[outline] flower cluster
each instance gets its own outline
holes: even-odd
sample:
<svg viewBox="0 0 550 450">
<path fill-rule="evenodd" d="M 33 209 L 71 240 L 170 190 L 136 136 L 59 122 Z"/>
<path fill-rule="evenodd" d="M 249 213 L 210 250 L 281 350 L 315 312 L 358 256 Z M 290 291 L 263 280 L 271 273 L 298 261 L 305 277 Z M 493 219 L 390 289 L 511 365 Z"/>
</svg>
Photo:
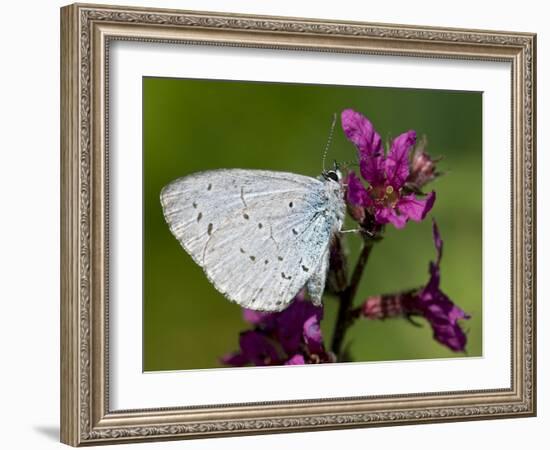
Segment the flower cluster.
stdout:
<svg viewBox="0 0 550 450">
<path fill-rule="evenodd" d="M 290 365 L 335 362 L 335 358 L 333 354 L 325 350 L 320 324 L 322 317 L 323 309 L 305 300 L 303 294 L 299 293 L 290 306 L 281 312 L 267 313 L 247 309 L 243 309 L 243 317 L 254 329 L 242 332 L 239 341 L 240 350 L 221 357 L 225 365 L 237 366 L 253 365 L 257 366 L 274 365 Z"/>
<path fill-rule="evenodd" d="M 435 201 L 434 190 L 425 196 L 419 190 L 434 175 L 434 163 L 425 152 L 416 154 L 411 168 L 410 151 L 416 143 L 416 132 L 411 130 L 401 134 L 393 140 L 386 156 L 383 148 L 381 138 L 370 121 L 361 114 L 351 109 L 345 109 L 341 115 L 342 125 L 345 135 L 358 148 L 361 177 L 369 184 L 367 188 L 352 170 L 347 177 L 347 200 L 352 216 L 361 223 L 368 219 L 378 225 L 392 224 L 397 228 L 403 228 L 408 220 L 421 221 L 432 208 Z"/>
<path fill-rule="evenodd" d="M 433 237 L 437 257 L 435 261 L 431 261 L 429 266 L 430 278 L 425 286 L 417 290 L 393 294 L 371 297 L 364 302 L 361 308 L 360 315 L 370 319 L 382 319 L 400 316 L 423 316 L 430 324 L 433 331 L 434 339 L 454 351 L 464 351 L 467 339 L 458 321 L 471 318 L 464 311 L 453 303 L 446 294 L 440 290 L 440 264 L 442 256 L 443 244 L 436 222 L 433 221 Z"/>
</svg>

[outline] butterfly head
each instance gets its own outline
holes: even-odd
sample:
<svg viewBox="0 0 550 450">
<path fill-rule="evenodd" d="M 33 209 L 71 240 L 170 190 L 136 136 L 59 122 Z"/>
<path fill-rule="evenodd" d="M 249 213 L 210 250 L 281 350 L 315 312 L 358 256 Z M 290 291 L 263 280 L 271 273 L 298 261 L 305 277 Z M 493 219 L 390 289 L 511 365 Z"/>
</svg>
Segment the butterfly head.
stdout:
<svg viewBox="0 0 550 450">
<path fill-rule="evenodd" d="M 330 170 L 324 170 L 322 173 L 322 177 L 327 181 L 332 181 L 338 183 L 340 183 L 342 179 L 342 174 L 339 168 L 339 166 L 337 162 L 335 160 L 334 165 L 334 169 Z"/>
</svg>

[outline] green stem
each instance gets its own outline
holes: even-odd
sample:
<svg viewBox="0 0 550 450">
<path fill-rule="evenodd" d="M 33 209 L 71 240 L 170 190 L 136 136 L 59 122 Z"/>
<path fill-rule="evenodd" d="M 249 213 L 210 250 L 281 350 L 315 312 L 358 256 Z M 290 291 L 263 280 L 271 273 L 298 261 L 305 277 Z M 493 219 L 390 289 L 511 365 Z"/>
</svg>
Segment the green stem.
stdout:
<svg viewBox="0 0 550 450">
<path fill-rule="evenodd" d="M 340 359 L 340 355 L 343 341 L 347 330 L 353 321 L 352 312 L 353 301 L 356 294 L 373 245 L 373 241 L 365 238 L 362 250 L 360 254 L 348 286 L 342 292 L 339 297 L 339 306 L 331 348 L 333 353 Z"/>
</svg>

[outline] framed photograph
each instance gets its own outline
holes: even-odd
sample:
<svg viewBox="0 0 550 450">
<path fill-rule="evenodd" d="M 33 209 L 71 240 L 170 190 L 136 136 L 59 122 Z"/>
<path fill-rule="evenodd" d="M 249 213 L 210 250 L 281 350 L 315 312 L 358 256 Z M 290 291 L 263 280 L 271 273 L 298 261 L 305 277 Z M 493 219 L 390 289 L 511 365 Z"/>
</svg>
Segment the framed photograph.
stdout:
<svg viewBox="0 0 550 450">
<path fill-rule="evenodd" d="M 61 331 L 61 441 L 69 445 L 83 445 L 529 416 L 536 415 L 535 257 L 536 35 L 529 33 L 455 29 L 76 4 L 61 8 L 61 162 L 62 166 Z"/>
</svg>

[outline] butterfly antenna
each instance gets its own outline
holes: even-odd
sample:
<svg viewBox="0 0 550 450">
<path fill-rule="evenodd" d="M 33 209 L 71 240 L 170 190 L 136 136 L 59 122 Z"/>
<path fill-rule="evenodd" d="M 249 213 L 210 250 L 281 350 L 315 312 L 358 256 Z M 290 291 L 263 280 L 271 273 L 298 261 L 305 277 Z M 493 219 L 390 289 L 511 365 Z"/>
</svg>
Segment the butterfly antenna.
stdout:
<svg viewBox="0 0 550 450">
<path fill-rule="evenodd" d="M 325 163 L 327 154 L 332 142 L 335 127 L 337 118 L 337 114 L 335 112 L 333 115 L 330 131 L 324 151 L 323 155 L 322 164 L 323 172 L 325 172 Z"/>
</svg>

